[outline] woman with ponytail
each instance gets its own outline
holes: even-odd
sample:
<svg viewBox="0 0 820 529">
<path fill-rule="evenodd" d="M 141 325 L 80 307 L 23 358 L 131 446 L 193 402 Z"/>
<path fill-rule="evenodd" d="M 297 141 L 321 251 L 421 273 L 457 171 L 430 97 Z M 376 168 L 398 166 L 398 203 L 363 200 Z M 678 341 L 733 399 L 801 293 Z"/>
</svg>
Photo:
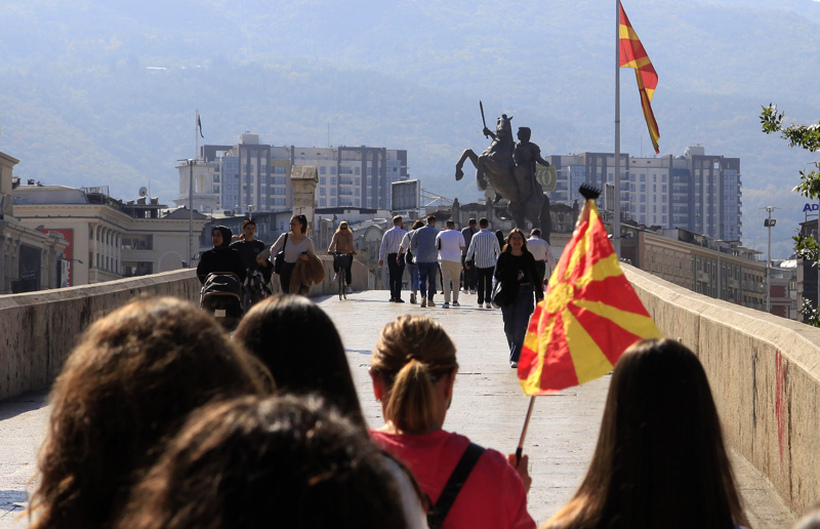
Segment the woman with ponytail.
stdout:
<svg viewBox="0 0 820 529">
<path fill-rule="evenodd" d="M 535 528 L 535 523 L 527 511 L 526 496 L 531 480 L 527 472 L 527 455 L 517 461 L 514 455 L 505 456 L 494 450 L 481 448 L 466 437 L 442 430 L 443 424 L 452 399 L 454 382 L 458 368 L 454 344 L 439 323 L 425 316 L 404 315 L 384 327 L 372 356 L 370 373 L 376 398 L 381 402 L 385 426 L 370 432 L 373 441 L 407 465 L 430 501 L 428 520 L 431 529 L 484 528 Z M 462 482 L 461 486 L 453 487 L 449 482 Z"/>
</svg>

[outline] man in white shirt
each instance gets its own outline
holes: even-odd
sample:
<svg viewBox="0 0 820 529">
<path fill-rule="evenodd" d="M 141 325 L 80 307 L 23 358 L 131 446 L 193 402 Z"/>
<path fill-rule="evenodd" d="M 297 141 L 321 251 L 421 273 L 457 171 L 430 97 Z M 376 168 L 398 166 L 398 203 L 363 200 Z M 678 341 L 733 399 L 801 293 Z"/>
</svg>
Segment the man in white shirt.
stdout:
<svg viewBox="0 0 820 529">
<path fill-rule="evenodd" d="M 491 297 L 493 274 L 497 259 L 501 252 L 498 239 L 494 233 L 489 230 L 489 222 L 487 218 L 480 218 L 479 223 L 480 231 L 474 235 L 467 250 L 466 261 L 476 268 L 477 278 L 476 288 L 479 308 L 486 302 L 486 308 L 492 308 Z"/>
<path fill-rule="evenodd" d="M 556 263 L 552 255 L 549 243 L 540 237 L 542 232 L 538 228 L 531 230 L 531 236 L 527 240 L 527 248 L 536 260 L 536 267 L 540 277 L 540 283 L 543 290 L 545 276 L 548 279 Z M 547 264 L 549 264 L 549 276 L 547 273 Z"/>
<path fill-rule="evenodd" d="M 442 272 L 444 295 L 444 301 L 443 308 L 450 308 L 451 293 L 452 291 L 453 306 L 459 306 L 458 300 L 460 288 L 461 260 L 462 253 L 465 249 L 465 243 L 463 235 L 455 229 L 455 224 L 453 220 L 447 220 L 445 230 L 438 233 L 436 237 L 436 247 L 438 251 L 439 264 Z"/>
<path fill-rule="evenodd" d="M 406 232 L 403 228 L 403 218 L 399 215 L 393 216 L 393 227 L 384 233 L 380 247 L 379 254 L 379 266 L 383 266 L 385 259 L 387 260 L 389 277 L 390 302 L 403 303 L 404 301 L 401 297 L 401 290 L 402 280 L 405 264 L 404 260 L 399 256 L 399 249 Z"/>
</svg>

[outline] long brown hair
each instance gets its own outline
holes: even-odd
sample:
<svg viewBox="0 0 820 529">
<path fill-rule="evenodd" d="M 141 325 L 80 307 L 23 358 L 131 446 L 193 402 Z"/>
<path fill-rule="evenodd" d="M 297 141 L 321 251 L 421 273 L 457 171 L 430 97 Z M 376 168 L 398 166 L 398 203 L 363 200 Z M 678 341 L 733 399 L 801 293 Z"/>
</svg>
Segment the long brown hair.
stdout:
<svg viewBox="0 0 820 529">
<path fill-rule="evenodd" d="M 279 391 L 300 394 L 317 393 L 363 428 L 365 424 L 342 341 L 332 321 L 323 310 L 304 296 L 288 295 L 275 295 L 253 306 L 240 323 L 233 337 L 267 366 Z"/>
<path fill-rule="evenodd" d="M 218 529 L 226 527 L 353 527 L 365 529 L 405 529 L 405 521 L 398 491 L 379 451 L 370 441 L 363 430 L 322 405 L 318 398 L 298 398 L 290 395 L 263 399 L 251 396 L 211 405 L 195 412 L 142 483 L 135 487 L 128 505 L 116 526 L 121 529 Z"/>
<path fill-rule="evenodd" d="M 526 241 L 527 241 L 527 237 L 522 230 L 516 227 L 511 230 L 504 240 L 505 242 L 503 247 L 502 252 L 506 252 L 511 253 L 513 249 L 509 243 L 511 237 L 515 234 L 519 234 L 522 238 L 523 243 L 522 250 L 524 253 L 528 252 Z"/>
<path fill-rule="evenodd" d="M 623 528 L 635 529 L 666 528 L 732 529 L 734 524 L 747 525 L 724 444 L 719 420 L 706 375 L 696 356 L 682 344 L 672 340 L 643 340 L 630 347 L 618 361 L 611 380 L 598 441 L 589 470 L 574 498 L 541 527 L 562 529 Z"/>
<path fill-rule="evenodd" d="M 436 420 L 434 386 L 443 376 L 448 375 L 458 368 L 455 346 L 440 324 L 426 316 L 414 316 L 404 315 L 384 327 L 371 358 L 371 371 L 382 378 L 388 390 L 388 402 L 385 409 L 385 419 L 394 423 L 399 430 L 409 434 L 417 434 L 427 432 Z"/>
<path fill-rule="evenodd" d="M 264 391 L 259 372 L 250 356 L 241 347 L 234 345 L 212 317 L 184 301 L 169 297 L 137 300 L 94 322 L 84 334 L 56 380 L 51 395 L 52 409 L 46 438 L 38 458 L 39 484 L 31 497 L 32 529 L 47 528 L 109 527 L 112 519 L 127 498 L 128 489 L 162 452 L 164 441 L 176 431 L 190 411 L 211 400 Z"/>
</svg>

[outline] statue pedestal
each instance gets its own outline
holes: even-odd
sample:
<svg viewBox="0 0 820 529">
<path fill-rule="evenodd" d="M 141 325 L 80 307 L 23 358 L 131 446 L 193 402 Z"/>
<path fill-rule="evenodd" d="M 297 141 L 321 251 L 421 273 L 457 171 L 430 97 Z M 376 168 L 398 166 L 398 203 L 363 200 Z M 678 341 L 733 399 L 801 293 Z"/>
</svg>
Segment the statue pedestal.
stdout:
<svg viewBox="0 0 820 529">
<path fill-rule="evenodd" d="M 318 170 L 316 166 L 311 166 L 293 165 L 291 175 L 293 195 L 293 211 L 294 215 L 303 214 L 307 217 L 308 225 L 308 233 L 311 233 L 312 227 L 314 223 L 315 203 L 315 190 L 318 183 Z"/>
</svg>

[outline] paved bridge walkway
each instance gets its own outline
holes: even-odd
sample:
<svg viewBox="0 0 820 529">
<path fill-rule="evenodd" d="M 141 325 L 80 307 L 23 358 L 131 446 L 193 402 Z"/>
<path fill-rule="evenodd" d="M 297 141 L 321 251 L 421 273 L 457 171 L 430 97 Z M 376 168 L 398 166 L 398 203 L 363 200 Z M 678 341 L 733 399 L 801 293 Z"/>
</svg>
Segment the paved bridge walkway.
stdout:
<svg viewBox="0 0 820 529">
<path fill-rule="evenodd" d="M 387 291 L 369 291 L 352 294 L 345 302 L 334 298 L 316 298 L 340 330 L 367 420 L 373 426 L 381 426 L 380 408 L 372 394 L 368 372 L 369 356 L 383 325 L 404 313 L 426 314 L 440 321 L 456 344 L 460 370 L 456 380 L 454 400 L 444 428 L 464 434 L 480 444 L 508 453 L 515 452 L 528 402 L 518 384 L 514 370 L 509 368 L 500 310 L 478 309 L 473 296 L 461 294 L 462 307 L 445 309 L 439 307 L 422 309 L 416 305 L 387 303 Z M 583 386 L 568 389 L 555 395 L 537 399 L 524 451 L 529 454 L 533 481 L 529 497 L 530 512 L 540 524 L 569 499 L 586 471 L 596 441 L 609 380 L 608 376 Z M 45 402 L 45 391 L 26 395 L 0 404 L 0 527 L 25 527 L 25 521 L 13 521 L 26 503 L 26 483 L 34 470 L 34 462 L 49 409 Z M 787 528 L 794 522 L 794 516 L 758 472 L 740 456 L 733 453 L 732 458 L 752 527 L 756 529 Z"/>
</svg>

